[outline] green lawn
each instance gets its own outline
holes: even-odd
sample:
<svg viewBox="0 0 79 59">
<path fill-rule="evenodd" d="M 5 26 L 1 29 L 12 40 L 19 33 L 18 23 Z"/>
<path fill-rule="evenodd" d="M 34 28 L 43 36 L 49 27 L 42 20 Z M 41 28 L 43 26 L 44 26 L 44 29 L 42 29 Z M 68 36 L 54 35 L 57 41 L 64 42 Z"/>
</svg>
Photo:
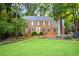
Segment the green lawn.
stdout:
<svg viewBox="0 0 79 59">
<path fill-rule="evenodd" d="M 61 56 L 65 55 L 66 56 L 70 56 L 74 55 L 75 56 L 79 56 L 79 41 L 64 40 L 54 40 L 46 39 L 36 38 L 33 38 L 26 40 L 13 43 L 2 45 L 0 45 L 0 55 L 2 55 L 7 56 L 5 55 L 11 56 L 9 55 L 18 56 L 22 56 L 20 55 L 26 56 L 24 55 L 29 56 L 27 55 L 34 56 L 53 56 L 58 55 L 56 56 Z"/>
</svg>

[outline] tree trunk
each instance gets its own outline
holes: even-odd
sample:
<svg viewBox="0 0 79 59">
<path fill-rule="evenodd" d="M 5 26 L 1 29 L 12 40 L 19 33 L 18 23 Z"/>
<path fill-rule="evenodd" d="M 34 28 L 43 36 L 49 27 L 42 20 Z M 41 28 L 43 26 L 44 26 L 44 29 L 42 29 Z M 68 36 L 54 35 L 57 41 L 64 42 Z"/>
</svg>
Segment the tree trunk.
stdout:
<svg viewBox="0 0 79 59">
<path fill-rule="evenodd" d="M 16 29 L 16 39 L 18 39 L 18 35 L 17 28 L 18 30 L 17 25 L 17 9 L 16 11 L 16 21 L 15 19 L 16 23 L 16 27 L 15 25 Z M 17 7 L 17 4 L 16 5 Z"/>
<path fill-rule="evenodd" d="M 76 4 L 74 5 L 73 3 L 74 7 L 73 12 L 74 10 L 73 15 L 74 19 L 73 17 L 74 23 L 74 28 L 76 33 L 77 31 L 77 9 Z"/>
</svg>

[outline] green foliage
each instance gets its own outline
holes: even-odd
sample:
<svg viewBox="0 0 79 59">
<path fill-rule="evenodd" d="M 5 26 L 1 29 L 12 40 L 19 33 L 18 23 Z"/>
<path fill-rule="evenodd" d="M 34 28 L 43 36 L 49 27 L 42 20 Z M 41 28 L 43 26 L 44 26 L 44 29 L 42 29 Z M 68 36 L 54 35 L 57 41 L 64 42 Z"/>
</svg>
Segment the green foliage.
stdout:
<svg viewBox="0 0 79 59">
<path fill-rule="evenodd" d="M 15 31 L 14 30 L 13 31 L 14 27 L 13 25 L 9 23 L 4 21 L 0 21 L 0 35 L 2 35 L 6 33 L 10 33 Z"/>
<path fill-rule="evenodd" d="M 12 4 L 0 4 L 0 38 L 4 37 L 5 35 L 6 37 L 9 36 L 10 37 L 10 36 L 15 36 L 17 32 L 17 35 L 21 35 L 24 28 L 24 20 L 22 18 L 18 17 L 19 16 L 19 14 L 16 15 L 15 12 L 17 13 L 18 12 L 18 9 L 14 7 L 17 6 L 16 3 L 15 6 L 12 6 Z M 13 14 L 15 14 L 15 16 Z M 16 30 L 17 27 L 17 30 Z M 15 17 L 15 16 L 17 16 Z M 16 18 L 17 17 L 17 19 Z M 18 6 L 19 7 L 19 6 Z M 16 11 L 17 11 L 17 12 Z"/>
<path fill-rule="evenodd" d="M 41 32 L 38 34 L 42 35 L 45 33 Z"/>
<path fill-rule="evenodd" d="M 18 30 L 16 31 L 21 34 L 22 34 L 22 32 L 24 28 L 24 20 L 22 19 L 18 19 L 17 24 L 18 25 L 16 25 Z"/>
<path fill-rule="evenodd" d="M 33 37 L 35 35 L 43 35 L 45 33 L 41 32 L 37 33 L 38 32 L 32 32 Z"/>
<path fill-rule="evenodd" d="M 18 35 L 22 34 L 22 32 L 24 25 L 24 20 L 20 19 L 18 19 L 17 24 L 17 25 L 15 25 L 15 22 L 10 23 L 5 21 L 0 21 L 0 36 L 5 35 L 5 33 L 8 33 L 9 35 L 13 35 L 13 33 L 16 33 L 16 26 L 17 26 L 17 28 L 18 32 L 17 30 Z"/>
<path fill-rule="evenodd" d="M 79 12 L 78 14 L 79 10 L 78 12 L 79 6 L 79 4 L 77 3 L 60 3 L 62 4 L 58 3 L 54 3 L 53 6 L 52 10 L 53 8 L 53 13 L 52 11 L 49 15 L 54 19 L 57 20 L 61 19 L 60 20 L 64 19 L 65 21 L 65 28 L 66 32 L 68 32 L 73 31 L 73 30 L 78 31 L 77 29 L 79 28 L 77 28 L 79 23 L 78 24 L 79 20 L 79 14 L 78 16 Z M 75 27 L 74 28 L 74 29 L 71 28 Z M 62 22 L 61 21 L 61 23 L 62 23 Z M 71 29 L 72 29 L 72 30 L 71 30 Z"/>
<path fill-rule="evenodd" d="M 37 32 L 32 32 L 32 36 L 37 35 L 38 35 Z"/>
</svg>

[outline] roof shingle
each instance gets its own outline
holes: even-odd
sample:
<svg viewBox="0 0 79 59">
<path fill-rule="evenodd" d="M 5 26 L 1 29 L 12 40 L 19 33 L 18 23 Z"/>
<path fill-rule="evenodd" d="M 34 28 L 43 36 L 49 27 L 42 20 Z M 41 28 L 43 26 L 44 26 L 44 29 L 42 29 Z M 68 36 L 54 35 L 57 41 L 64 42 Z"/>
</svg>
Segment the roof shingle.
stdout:
<svg viewBox="0 0 79 59">
<path fill-rule="evenodd" d="M 27 17 L 22 17 L 25 19 L 30 21 L 37 20 L 35 21 L 46 20 L 51 20 L 49 21 L 53 20 L 49 17 L 43 16 L 25 16 Z"/>
</svg>

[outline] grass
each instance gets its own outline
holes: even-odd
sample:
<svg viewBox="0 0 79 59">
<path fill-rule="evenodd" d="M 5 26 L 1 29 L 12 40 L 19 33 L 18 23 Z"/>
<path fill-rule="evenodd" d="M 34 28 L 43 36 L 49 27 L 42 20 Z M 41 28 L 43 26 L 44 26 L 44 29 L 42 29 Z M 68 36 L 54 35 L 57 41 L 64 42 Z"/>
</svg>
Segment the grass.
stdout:
<svg viewBox="0 0 79 59">
<path fill-rule="evenodd" d="M 53 40 L 47 39 L 35 38 L 31 38 L 27 40 L 26 40 L 13 43 L 2 45 L 0 45 L 0 55 L 3 56 L 79 56 L 79 41 L 64 40 Z"/>
</svg>

